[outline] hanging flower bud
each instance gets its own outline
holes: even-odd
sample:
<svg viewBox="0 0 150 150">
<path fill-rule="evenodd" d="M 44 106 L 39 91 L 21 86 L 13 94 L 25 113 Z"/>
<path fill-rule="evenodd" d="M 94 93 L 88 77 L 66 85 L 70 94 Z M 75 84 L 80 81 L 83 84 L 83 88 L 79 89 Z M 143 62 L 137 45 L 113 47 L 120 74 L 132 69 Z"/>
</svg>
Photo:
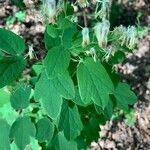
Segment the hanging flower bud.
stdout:
<svg viewBox="0 0 150 150">
<path fill-rule="evenodd" d="M 95 13 L 95 18 L 99 17 L 102 18 L 107 18 L 109 15 L 109 11 L 111 3 L 110 0 L 96 0 L 97 2 Z M 100 10 L 99 8 L 100 6 Z"/>
<path fill-rule="evenodd" d="M 78 3 L 81 8 L 84 8 L 88 6 L 89 4 L 87 0 L 77 0 Z"/>
<path fill-rule="evenodd" d="M 43 0 L 43 4 L 41 8 L 42 22 L 47 23 L 54 23 L 55 22 L 56 12 L 57 14 L 56 0 Z"/>
<path fill-rule="evenodd" d="M 136 36 L 136 30 L 134 26 L 129 26 L 128 28 L 124 27 L 122 25 L 114 29 L 113 33 L 115 36 L 116 37 L 121 41 L 121 45 L 123 46 L 125 44 L 129 49 L 133 49 L 135 44 Z"/>
<path fill-rule="evenodd" d="M 115 28 L 113 31 L 114 36 L 121 41 L 121 45 L 122 47 L 124 43 L 125 45 L 127 34 L 127 30 L 125 26 L 124 28 L 121 24 L 120 26 Z"/>
<path fill-rule="evenodd" d="M 127 34 L 126 45 L 129 49 L 133 49 L 135 45 L 136 35 L 136 28 L 133 26 L 129 26 L 127 30 Z"/>
<path fill-rule="evenodd" d="M 95 27 L 94 26 L 94 30 L 98 43 L 99 47 L 104 48 L 107 46 L 107 41 L 108 41 L 107 37 L 109 32 L 110 26 L 110 24 L 108 20 L 104 20 L 101 22 L 97 23 Z"/>
<path fill-rule="evenodd" d="M 82 46 L 85 47 L 88 45 L 89 45 L 90 41 L 89 34 L 89 29 L 86 27 L 85 26 L 82 30 Z"/>
</svg>

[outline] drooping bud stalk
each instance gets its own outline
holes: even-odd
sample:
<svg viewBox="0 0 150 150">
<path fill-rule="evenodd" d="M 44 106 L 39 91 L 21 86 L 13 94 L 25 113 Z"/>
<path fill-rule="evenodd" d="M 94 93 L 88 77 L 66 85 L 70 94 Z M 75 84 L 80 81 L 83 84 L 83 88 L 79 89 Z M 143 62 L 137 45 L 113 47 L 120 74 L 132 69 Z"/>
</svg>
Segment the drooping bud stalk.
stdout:
<svg viewBox="0 0 150 150">
<path fill-rule="evenodd" d="M 34 54 L 33 51 L 34 53 L 33 46 L 34 45 L 29 45 L 29 49 L 28 54 L 30 60 L 34 58 Z"/>
<path fill-rule="evenodd" d="M 85 47 L 88 45 L 89 45 L 90 41 L 89 34 L 89 29 L 86 27 L 85 26 L 82 30 L 82 46 Z"/>
<path fill-rule="evenodd" d="M 112 47 L 108 47 L 106 51 L 105 49 L 105 55 L 103 57 L 103 61 L 104 59 L 107 63 L 110 58 L 112 54 L 113 56 L 114 54 Z"/>
<path fill-rule="evenodd" d="M 84 8 L 88 6 L 89 4 L 87 0 L 77 0 L 78 3 L 81 8 Z"/>
<path fill-rule="evenodd" d="M 95 13 L 95 18 L 99 17 L 102 18 L 106 18 L 104 19 L 108 18 L 109 14 L 109 12 L 111 4 L 111 0 L 96 0 L 97 3 Z"/>
<path fill-rule="evenodd" d="M 94 26 L 94 30 L 98 43 L 99 47 L 104 48 L 108 45 L 107 44 L 108 38 L 107 37 L 109 32 L 110 26 L 110 24 L 108 20 L 104 20 L 101 22 L 97 23 L 95 27 Z"/>
<path fill-rule="evenodd" d="M 42 22 L 45 23 L 54 23 L 55 21 L 55 19 L 57 12 L 56 0 L 43 0 L 43 3 L 41 8 Z"/>
</svg>

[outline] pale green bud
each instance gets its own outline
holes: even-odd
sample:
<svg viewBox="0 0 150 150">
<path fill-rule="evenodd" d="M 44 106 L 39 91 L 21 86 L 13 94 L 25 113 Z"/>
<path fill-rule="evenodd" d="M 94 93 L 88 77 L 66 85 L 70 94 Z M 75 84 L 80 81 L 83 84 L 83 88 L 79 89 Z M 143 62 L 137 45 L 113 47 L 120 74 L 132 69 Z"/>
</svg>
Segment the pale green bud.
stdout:
<svg viewBox="0 0 150 150">
<path fill-rule="evenodd" d="M 94 26 L 94 30 L 98 43 L 98 44 L 101 48 L 105 48 L 107 45 L 108 38 L 107 37 L 109 32 L 110 26 L 110 24 L 108 20 L 104 20 L 101 22 L 97 23 L 95 27 Z"/>
<path fill-rule="evenodd" d="M 99 17 L 102 18 L 107 18 L 109 15 L 110 4 L 111 4 L 110 0 L 96 0 L 97 2 L 97 4 L 95 12 L 95 18 Z M 100 6 L 100 10 L 99 8 Z"/>
<path fill-rule="evenodd" d="M 122 25 L 114 29 L 113 33 L 115 37 L 116 36 L 121 42 L 121 45 L 125 45 L 124 44 L 130 49 L 133 49 L 135 44 L 136 36 L 136 28 L 133 26 L 129 26 L 128 28 L 124 27 Z"/>
<path fill-rule="evenodd" d="M 57 12 L 56 0 L 43 0 L 43 3 L 41 9 L 42 21 L 45 23 L 54 23 L 55 21 L 56 14 Z"/>
<path fill-rule="evenodd" d="M 129 26 L 127 29 L 127 33 L 126 46 L 131 49 L 133 49 L 135 45 L 136 37 L 137 31 L 136 33 L 136 28 L 133 26 Z"/>
<path fill-rule="evenodd" d="M 85 47 L 88 45 L 89 45 L 90 41 L 89 34 L 89 29 L 86 27 L 85 26 L 82 30 L 82 46 Z"/>
<path fill-rule="evenodd" d="M 88 6 L 89 4 L 87 0 L 77 0 L 78 3 L 80 7 L 84 8 Z"/>
</svg>

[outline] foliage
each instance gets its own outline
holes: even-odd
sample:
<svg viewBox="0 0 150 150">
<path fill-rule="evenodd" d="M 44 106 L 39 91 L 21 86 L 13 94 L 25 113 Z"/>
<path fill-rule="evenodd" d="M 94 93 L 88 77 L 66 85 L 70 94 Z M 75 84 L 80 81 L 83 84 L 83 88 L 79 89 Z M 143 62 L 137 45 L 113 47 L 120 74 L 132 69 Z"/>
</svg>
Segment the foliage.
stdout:
<svg viewBox="0 0 150 150">
<path fill-rule="evenodd" d="M 132 109 L 130 110 L 129 111 L 125 113 L 125 123 L 130 127 L 132 127 L 136 122 L 135 110 Z"/>
<path fill-rule="evenodd" d="M 44 35 L 44 42 L 47 53 L 44 59 L 39 61 L 31 67 L 31 72 L 30 77 L 26 79 L 23 72 L 26 68 L 27 63 L 31 59 L 25 55 L 26 45 L 23 39 L 12 32 L 5 29 L 0 29 L 0 105 L 0 127 L 3 131 L 0 135 L 0 149 L 17 149 L 22 150 L 31 149 L 35 150 L 39 147 L 52 150 L 69 150 L 86 149 L 90 144 L 92 140 L 98 140 L 98 135 L 99 125 L 104 123 L 112 117 L 115 110 L 118 109 L 128 112 L 137 99 L 134 93 L 128 84 L 121 81 L 117 72 L 114 68 L 115 65 L 123 61 L 127 52 L 132 52 L 135 46 L 135 35 L 136 37 L 135 27 L 131 26 L 127 28 L 121 26 L 117 27 L 110 31 L 110 27 L 108 11 L 109 7 L 108 0 L 101 4 L 99 0 L 95 14 L 96 18 L 93 21 L 99 20 L 95 27 L 87 27 L 86 18 L 85 14 L 85 27 L 80 29 L 78 23 L 73 21 L 72 7 L 68 2 L 58 3 L 54 5 L 45 5 L 48 0 L 45 0 L 42 9 L 45 9 L 42 19 L 46 27 Z M 85 0 L 85 4 L 79 0 L 78 2 L 79 6 L 86 7 L 90 4 Z M 127 122 L 133 121 L 130 114 L 126 114 Z M 24 15 L 19 13 L 16 17 L 21 21 Z M 48 11 L 46 6 L 52 7 L 52 12 Z M 20 4 L 14 1 L 19 7 Z"/>
<path fill-rule="evenodd" d="M 21 22 L 25 22 L 26 16 L 26 15 L 25 11 L 20 11 L 16 12 L 14 16 L 9 16 L 6 20 L 6 25 L 10 25 L 15 23 L 16 21 Z"/>
</svg>

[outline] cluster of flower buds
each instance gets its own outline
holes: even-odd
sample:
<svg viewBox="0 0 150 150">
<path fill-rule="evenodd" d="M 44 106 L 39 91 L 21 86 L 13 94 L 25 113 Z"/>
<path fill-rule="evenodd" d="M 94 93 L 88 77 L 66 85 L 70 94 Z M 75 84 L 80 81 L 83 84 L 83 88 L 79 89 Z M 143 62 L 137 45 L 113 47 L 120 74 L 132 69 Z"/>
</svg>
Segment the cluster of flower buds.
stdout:
<svg viewBox="0 0 150 150">
<path fill-rule="evenodd" d="M 87 0 L 77 0 L 77 2 L 81 8 L 84 8 L 88 6 L 89 4 Z"/>
<path fill-rule="evenodd" d="M 99 17 L 102 18 L 107 18 L 109 14 L 110 4 L 111 4 L 110 0 L 96 0 L 97 3 L 95 13 L 95 18 Z M 99 8 L 99 7 L 101 7 L 100 11 Z"/>
<path fill-rule="evenodd" d="M 106 48 L 108 39 L 108 35 L 110 27 L 110 25 L 109 21 L 104 19 L 102 22 L 98 22 L 95 26 L 94 29 L 95 35 L 97 39 L 99 47 L 102 48 Z M 89 29 L 86 27 L 85 26 L 82 30 L 82 46 L 85 47 L 90 43 L 89 33 Z"/>
<path fill-rule="evenodd" d="M 105 48 L 107 45 L 108 37 L 107 39 L 110 27 L 110 22 L 109 21 L 104 19 L 102 22 L 98 22 L 94 28 L 94 30 L 98 43 L 98 44 L 101 48 Z"/>
<path fill-rule="evenodd" d="M 89 29 L 86 27 L 85 26 L 82 30 L 82 40 L 83 38 L 82 42 L 82 46 L 85 47 L 88 45 L 89 45 L 90 41 L 89 34 Z"/>
<path fill-rule="evenodd" d="M 121 41 L 121 45 L 125 45 L 124 44 L 130 49 L 133 49 L 135 45 L 136 37 L 137 34 L 136 29 L 134 26 L 130 26 L 127 28 L 122 26 L 122 25 L 120 26 L 115 28 L 113 32 L 113 34 L 117 37 L 119 37 L 117 38 Z"/>
<path fill-rule="evenodd" d="M 55 17 L 56 17 L 59 10 L 61 9 L 60 4 L 60 3 L 57 4 L 56 0 L 43 0 L 43 3 L 41 9 L 41 14 L 42 22 L 45 23 L 55 23 Z"/>
</svg>

